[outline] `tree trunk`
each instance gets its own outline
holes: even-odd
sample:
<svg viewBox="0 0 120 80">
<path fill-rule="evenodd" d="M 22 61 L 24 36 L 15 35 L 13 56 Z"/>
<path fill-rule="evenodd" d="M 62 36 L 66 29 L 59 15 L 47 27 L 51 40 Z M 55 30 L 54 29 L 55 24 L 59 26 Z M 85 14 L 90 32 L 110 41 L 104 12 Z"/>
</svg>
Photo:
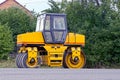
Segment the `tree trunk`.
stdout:
<svg viewBox="0 0 120 80">
<path fill-rule="evenodd" d="M 100 7 L 99 0 L 95 0 L 98 7 L 99 5 Z"/>
</svg>

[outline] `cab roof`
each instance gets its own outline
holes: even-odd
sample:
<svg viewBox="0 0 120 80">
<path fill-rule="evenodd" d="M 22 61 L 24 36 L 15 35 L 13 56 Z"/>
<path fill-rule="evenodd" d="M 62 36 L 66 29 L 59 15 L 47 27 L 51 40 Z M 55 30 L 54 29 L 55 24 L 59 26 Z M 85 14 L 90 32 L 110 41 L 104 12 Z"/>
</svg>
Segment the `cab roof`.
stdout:
<svg viewBox="0 0 120 80">
<path fill-rule="evenodd" d="M 45 15 L 49 15 L 60 16 L 61 15 L 62 16 L 66 16 L 66 14 L 64 13 L 43 13 L 37 16 Z"/>
</svg>

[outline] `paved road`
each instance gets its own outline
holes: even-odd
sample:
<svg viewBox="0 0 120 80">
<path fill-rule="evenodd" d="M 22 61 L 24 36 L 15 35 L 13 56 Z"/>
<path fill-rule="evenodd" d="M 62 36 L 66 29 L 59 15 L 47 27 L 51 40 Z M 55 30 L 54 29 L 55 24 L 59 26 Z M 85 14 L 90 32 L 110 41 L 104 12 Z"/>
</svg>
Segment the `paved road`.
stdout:
<svg viewBox="0 0 120 80">
<path fill-rule="evenodd" d="M 53 69 L 55 68 L 51 69 L 26 69 L 10 68 L 0 68 L 0 80 L 120 80 L 120 69 Z"/>
</svg>

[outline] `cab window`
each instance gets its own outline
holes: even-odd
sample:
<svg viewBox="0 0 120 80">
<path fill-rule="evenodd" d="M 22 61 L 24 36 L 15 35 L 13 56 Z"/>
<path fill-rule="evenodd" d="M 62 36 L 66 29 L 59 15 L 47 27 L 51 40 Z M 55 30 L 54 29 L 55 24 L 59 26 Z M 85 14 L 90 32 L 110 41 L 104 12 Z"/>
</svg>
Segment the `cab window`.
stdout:
<svg viewBox="0 0 120 80">
<path fill-rule="evenodd" d="M 44 21 L 45 17 L 46 16 L 42 15 L 37 18 L 36 31 L 43 31 L 44 27 L 43 24 L 44 26 Z"/>
<path fill-rule="evenodd" d="M 65 24 L 64 17 L 59 16 L 61 17 L 57 16 L 56 18 L 56 15 L 53 19 L 53 25 L 54 29 L 61 30 L 65 30 Z"/>
<path fill-rule="evenodd" d="M 50 16 L 46 16 L 45 26 L 45 30 L 50 30 Z"/>
</svg>

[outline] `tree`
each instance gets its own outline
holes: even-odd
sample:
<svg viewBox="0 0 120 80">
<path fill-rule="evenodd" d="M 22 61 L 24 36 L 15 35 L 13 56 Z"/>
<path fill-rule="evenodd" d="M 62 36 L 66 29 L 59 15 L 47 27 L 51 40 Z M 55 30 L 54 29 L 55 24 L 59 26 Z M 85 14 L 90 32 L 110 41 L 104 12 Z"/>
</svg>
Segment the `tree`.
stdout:
<svg viewBox="0 0 120 80">
<path fill-rule="evenodd" d="M 0 23 L 0 59 L 8 59 L 8 54 L 11 53 L 9 52 L 13 50 L 14 44 L 12 34 L 12 32 L 8 26 L 4 25 L 1 25 Z"/>
<path fill-rule="evenodd" d="M 0 13 L 0 22 L 2 25 L 7 24 L 8 26 L 9 28 L 10 26 L 11 31 L 12 29 L 14 41 L 16 41 L 16 36 L 19 34 L 32 31 L 35 30 L 35 19 L 32 18 L 25 13 L 20 9 L 16 8 L 12 7 L 14 8 L 10 8 L 6 10 L 1 10 Z"/>
<path fill-rule="evenodd" d="M 41 12 L 50 13 L 63 13 L 65 10 L 67 3 L 67 1 L 61 2 L 55 2 L 54 0 L 50 0 L 48 1 L 49 3 L 50 8 L 44 10 Z"/>
</svg>

